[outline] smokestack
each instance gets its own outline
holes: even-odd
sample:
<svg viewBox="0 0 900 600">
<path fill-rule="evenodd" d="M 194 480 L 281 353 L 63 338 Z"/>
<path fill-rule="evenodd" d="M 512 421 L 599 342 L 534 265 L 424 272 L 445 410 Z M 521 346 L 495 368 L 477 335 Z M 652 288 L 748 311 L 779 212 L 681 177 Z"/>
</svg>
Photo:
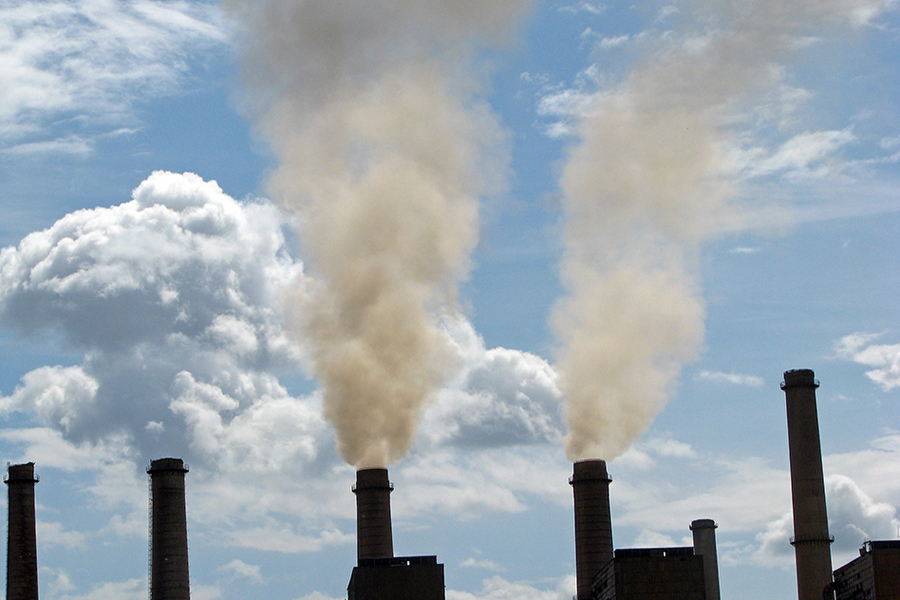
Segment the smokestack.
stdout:
<svg viewBox="0 0 900 600">
<path fill-rule="evenodd" d="M 357 504 L 357 530 L 358 560 L 376 558 L 393 558 L 390 502 L 390 494 L 393 490 L 393 484 L 389 481 L 387 468 L 369 468 L 357 470 L 357 481 L 353 488 Z"/>
<path fill-rule="evenodd" d="M 573 487 L 574 500 L 577 600 L 589 600 L 591 595 L 591 586 L 593 578 L 613 557 L 613 547 L 609 497 L 609 485 L 611 481 L 608 475 L 605 461 L 593 459 L 575 462 L 573 475 L 569 482 Z"/>
<path fill-rule="evenodd" d="M 798 600 L 822 600 L 823 591 L 832 581 L 832 567 L 830 549 L 833 537 L 829 536 L 815 390 L 819 385 L 811 369 L 785 371 L 782 385 L 786 398 L 789 450 L 791 472 L 794 536 L 790 541 L 795 550 L 798 590 Z"/>
<path fill-rule="evenodd" d="M 720 600 L 720 591 L 717 558 L 717 551 L 715 530 L 718 526 L 712 519 L 699 519 L 692 521 L 690 526 L 693 536 L 694 555 L 702 555 L 706 596 L 706 600 Z"/>
<path fill-rule="evenodd" d="M 34 490 L 39 478 L 34 475 L 34 462 L 8 466 L 8 474 L 3 478 L 8 487 L 8 547 L 6 600 L 38 600 L 38 579 L 35 516 L 35 501 Z"/>
<path fill-rule="evenodd" d="M 179 458 L 162 458 L 152 461 L 147 471 L 151 481 L 151 569 L 150 600 L 190 600 L 190 593 L 188 562 L 188 551 L 185 496 L 185 475 L 189 469 Z"/>
</svg>

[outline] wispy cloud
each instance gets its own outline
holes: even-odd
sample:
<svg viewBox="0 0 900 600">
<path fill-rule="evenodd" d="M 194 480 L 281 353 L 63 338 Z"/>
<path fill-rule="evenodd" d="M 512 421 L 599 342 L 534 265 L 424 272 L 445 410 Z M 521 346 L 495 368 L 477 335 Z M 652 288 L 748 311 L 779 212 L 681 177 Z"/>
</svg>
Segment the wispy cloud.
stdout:
<svg viewBox="0 0 900 600">
<path fill-rule="evenodd" d="M 764 384 L 764 380 L 760 377 L 751 375 L 736 373 L 729 373 L 718 371 L 713 371 L 701 370 L 694 375 L 694 380 L 697 381 L 717 383 L 754 387 L 760 387 Z"/>
<path fill-rule="evenodd" d="M 471 556 L 460 563 L 460 567 L 467 568 L 474 568 L 498 572 L 502 572 L 506 570 L 505 568 L 493 561 L 485 559 L 477 559 Z"/>
<path fill-rule="evenodd" d="M 46 151 L 84 153 L 89 145 L 72 132 L 115 130 L 124 123 L 134 123 L 133 105 L 147 98 L 168 94 L 178 89 L 204 53 L 226 47 L 228 35 L 215 4 L 208 2 L 130 0 L 122 2 L 95 0 L 32 2 L 13 0 L 0 8 L 0 145 L 16 147 L 18 153 Z"/>
<path fill-rule="evenodd" d="M 230 573 L 235 578 L 242 578 L 247 579 L 255 583 L 262 583 L 263 579 L 261 572 L 261 567 L 258 565 L 251 565 L 238 559 L 235 559 L 230 562 L 219 567 L 218 571 Z"/>
</svg>

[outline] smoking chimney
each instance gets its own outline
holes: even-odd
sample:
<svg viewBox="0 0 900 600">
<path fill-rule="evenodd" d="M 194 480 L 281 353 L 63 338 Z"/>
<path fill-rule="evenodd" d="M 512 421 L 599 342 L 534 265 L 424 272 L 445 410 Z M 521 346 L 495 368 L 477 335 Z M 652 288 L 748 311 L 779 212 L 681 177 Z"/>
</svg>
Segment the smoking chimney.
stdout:
<svg viewBox="0 0 900 600">
<path fill-rule="evenodd" d="M 720 600 L 720 591 L 717 558 L 717 551 L 715 530 L 718 526 L 712 519 L 699 519 L 691 522 L 690 528 L 693 534 L 694 555 L 702 556 L 706 596 L 706 600 Z"/>
<path fill-rule="evenodd" d="M 574 503 L 577 594 L 577 600 L 590 600 L 592 580 L 597 574 L 613 557 L 613 547 L 609 497 L 609 485 L 611 481 L 608 475 L 605 460 L 582 460 L 574 464 L 574 471 L 570 483 L 573 487 Z"/>
<path fill-rule="evenodd" d="M 798 590 L 798 600 L 822 600 L 823 591 L 832 581 L 832 567 L 830 551 L 830 544 L 833 540 L 828 531 L 822 460 L 817 415 L 815 390 L 819 385 L 811 369 L 785 371 L 782 386 L 786 399 L 793 510 L 794 536 L 790 541 L 795 550 Z"/>
<path fill-rule="evenodd" d="M 39 478 L 34 475 L 34 462 L 8 466 L 8 474 L 3 478 L 8 487 L 8 545 L 6 600 L 38 600 L 38 581 L 34 490 Z"/>
<path fill-rule="evenodd" d="M 387 468 L 369 468 L 357 470 L 357 483 L 352 487 L 357 503 L 357 535 L 358 559 L 383 558 L 393 558 L 390 500 L 390 494 L 393 490 L 393 484 L 389 481 Z"/>
<path fill-rule="evenodd" d="M 185 475 L 189 469 L 179 458 L 162 458 L 152 461 L 147 471 L 151 481 L 151 569 L 150 600 L 190 600 L 187 532 L 185 499 Z"/>
</svg>

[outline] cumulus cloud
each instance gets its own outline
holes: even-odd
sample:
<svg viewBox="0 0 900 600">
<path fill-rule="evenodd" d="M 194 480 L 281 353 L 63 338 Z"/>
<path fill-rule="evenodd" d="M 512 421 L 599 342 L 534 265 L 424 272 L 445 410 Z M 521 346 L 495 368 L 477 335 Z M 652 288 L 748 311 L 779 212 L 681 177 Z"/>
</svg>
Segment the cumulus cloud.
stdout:
<svg viewBox="0 0 900 600">
<path fill-rule="evenodd" d="M 136 121 L 130 111 L 133 105 L 146 97 L 171 93 L 184 83 L 191 70 L 191 63 L 203 53 L 224 48 L 228 38 L 215 5 L 207 2 L 158 2 L 139 0 L 112 3 L 101 0 L 54 1 L 37 4 L 25 1 L 6 2 L 0 9 L 0 146 L 21 153 L 48 152 L 84 153 L 90 151 L 92 141 L 80 135 L 64 133 L 56 139 L 58 123 L 78 115 L 81 127 L 112 130 L 124 123 Z"/>
<path fill-rule="evenodd" d="M 280 215 L 266 204 L 240 204 L 223 193 L 214 182 L 205 182 L 195 175 L 156 172 L 135 190 L 131 201 L 117 206 L 78 211 L 65 216 L 48 229 L 28 235 L 16 246 L 0 251 L 0 321 L 24 335 L 59 334 L 68 350 L 84 353 L 84 363 L 72 367 L 44 366 L 25 375 L 16 390 L 0 402 L 5 409 L 32 412 L 73 440 L 96 440 L 113 431 L 128 433 L 143 450 L 173 445 L 172 433 L 184 429 L 175 409 L 187 410 L 188 379 L 214 387 L 234 402 L 214 405 L 215 411 L 224 412 L 253 404 L 258 397 L 286 395 L 265 369 L 298 365 L 298 350 L 281 335 L 276 303 L 279 287 L 302 275 L 302 266 L 286 255 Z"/>
<path fill-rule="evenodd" d="M 830 533 L 835 537 L 834 551 L 852 555 L 865 540 L 895 539 L 900 523 L 896 517 L 897 507 L 884 502 L 875 502 L 852 478 L 842 475 L 830 475 L 825 480 Z"/>
<path fill-rule="evenodd" d="M 834 343 L 834 350 L 838 358 L 847 359 L 866 366 L 875 368 L 866 372 L 866 375 L 886 392 L 900 385 L 900 344 L 875 344 L 869 343 L 884 335 L 861 332 L 857 332 L 843 337 Z"/>
<path fill-rule="evenodd" d="M 502 348 L 485 349 L 483 340 L 466 320 L 459 319 L 445 321 L 445 328 L 451 339 L 462 367 L 457 375 L 437 396 L 432 407 L 426 414 L 421 427 L 424 437 L 431 443 L 448 443 L 453 445 L 485 447 L 558 442 L 562 435 L 561 398 L 556 372 L 546 360 L 531 353 Z"/>
<path fill-rule="evenodd" d="M 80 365 L 41 367 L 23 375 L 20 385 L 0 401 L 1 409 L 33 415 L 50 429 L 7 431 L 6 439 L 28 445 L 31 460 L 68 469 L 84 468 L 78 458 L 101 456 L 103 450 L 125 466 L 120 478 L 139 470 L 151 457 L 180 455 L 200 470 L 203 489 L 215 496 L 219 491 L 217 479 L 241 469 L 242 480 L 266 491 L 258 496 L 247 489 L 224 495 L 223 511 L 201 512 L 213 520 L 243 507 L 296 513 L 294 490 L 263 483 L 275 472 L 299 473 L 327 469 L 334 458 L 332 435 L 323 421 L 317 396 L 293 397 L 278 380 L 277 373 L 303 371 L 302 350 L 284 336 L 279 303 L 284 285 L 303 278 L 302 264 L 292 258 L 283 234 L 284 218 L 270 203 L 238 203 L 214 184 L 193 175 L 156 172 L 134 190 L 132 201 L 111 207 L 81 210 L 67 215 L 46 230 L 27 235 L 17 246 L 0 250 L 0 322 L 22 335 L 59 339 L 68 353 L 84 356 Z M 98 474 L 96 494 L 108 495 L 127 486 L 103 484 L 103 469 Z M 109 526 L 123 532 L 135 530 L 130 515 Z M 146 503 L 136 478 L 137 498 L 112 500 L 117 504 Z M 113 462 L 106 458 L 96 463 L 112 470 Z M 200 506 L 215 499 L 200 493 Z M 128 513 L 141 520 L 145 510 Z"/>
</svg>

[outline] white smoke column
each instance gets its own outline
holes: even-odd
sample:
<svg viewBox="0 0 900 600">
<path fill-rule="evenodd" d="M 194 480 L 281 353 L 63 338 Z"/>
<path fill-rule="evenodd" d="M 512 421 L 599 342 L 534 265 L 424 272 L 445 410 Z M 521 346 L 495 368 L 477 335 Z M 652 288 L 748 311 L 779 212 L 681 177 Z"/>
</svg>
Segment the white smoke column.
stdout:
<svg viewBox="0 0 900 600">
<path fill-rule="evenodd" d="M 697 356 L 704 336 L 704 308 L 697 273 L 697 258 L 702 241 L 727 219 L 735 219 L 737 212 L 730 205 L 734 192 L 728 181 L 726 118 L 753 94 L 777 82 L 780 71 L 775 61 L 783 60 L 798 38 L 820 32 L 823 26 L 862 25 L 886 6 L 886 2 L 842 0 L 765 0 L 753 2 L 698 3 L 706 30 L 692 37 L 673 31 L 677 43 L 644 61 L 617 89 L 597 93 L 579 129 L 580 142 L 570 153 L 561 178 L 564 213 L 564 254 L 560 270 L 568 293 L 555 308 L 552 322 L 561 346 L 558 359 L 569 427 L 566 452 L 571 460 L 593 457 L 615 458 L 637 439 L 664 405 L 683 364 Z"/>
<path fill-rule="evenodd" d="M 458 281 L 467 275 L 469 256 L 477 241 L 479 195 L 498 188 L 508 161 L 500 128 L 478 95 L 472 67 L 473 55 L 487 43 L 507 37 L 529 1 L 392 0 L 377 2 L 350 0 L 271 0 L 232 4 L 233 15 L 247 28 L 245 73 L 260 128 L 281 161 L 270 182 L 270 193 L 296 217 L 307 266 L 317 285 L 295 290 L 295 322 L 310 346 L 316 373 L 324 388 L 326 418 L 336 426 L 340 452 L 346 461 L 359 467 L 385 466 L 406 454 L 425 403 L 454 366 L 448 339 L 435 325 L 442 312 L 454 311 Z"/>
</svg>

